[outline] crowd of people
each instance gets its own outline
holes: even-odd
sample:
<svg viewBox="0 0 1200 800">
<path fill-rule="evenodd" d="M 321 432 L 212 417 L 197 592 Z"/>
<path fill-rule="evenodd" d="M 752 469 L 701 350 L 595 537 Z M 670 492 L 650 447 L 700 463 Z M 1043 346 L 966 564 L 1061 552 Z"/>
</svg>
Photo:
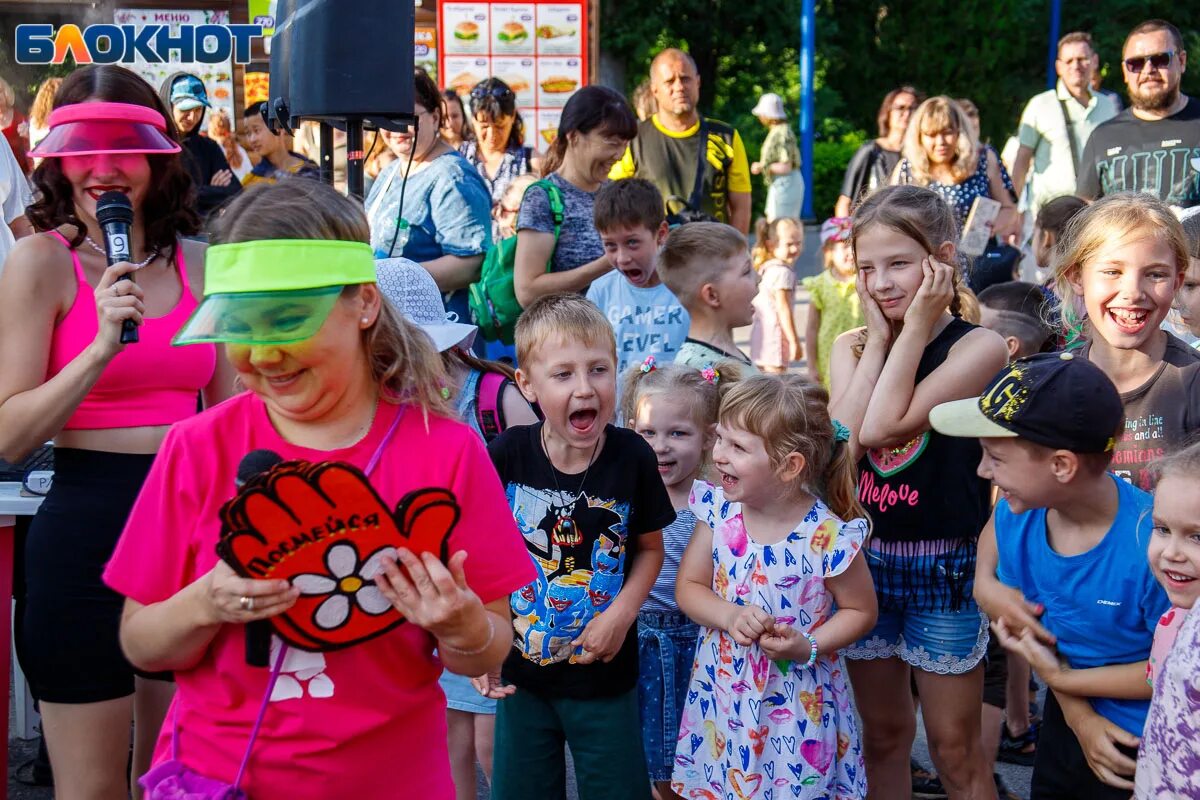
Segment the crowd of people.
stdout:
<svg viewBox="0 0 1200 800">
<path fill-rule="evenodd" d="M 0 118 L 19 138 L 3 144 L 5 258 L 0 276 L 0 456 L 14 462 L 53 440 L 54 482 L 24 537 L 17 618 L 17 653 L 38 703 L 56 792 L 61 798 L 475 798 L 478 767 L 498 800 L 565 796 L 568 764 L 584 799 L 1012 797 L 992 769 L 998 757 L 1033 765 L 1032 798 L 1197 798 L 1200 616 L 1188 614 L 1200 585 L 1200 349 L 1200 123 L 1200 106 L 1178 90 L 1187 58 L 1178 29 L 1154 19 L 1134 27 L 1121 53 L 1130 108 L 1095 87 L 1097 53 L 1088 34 L 1070 33 L 1058 44 L 1058 87 L 1031 99 L 1007 156 L 982 141 L 971 102 L 900 86 L 884 97 L 876 137 L 852 158 L 834 215 L 820 226 L 822 270 L 802 282 L 810 301 L 803 335 L 794 313 L 803 236 L 800 155 L 780 96 L 765 93 L 752 111 L 770 131 L 754 163 L 734 127 L 700 113 L 697 66 L 681 49 L 659 52 L 634 106 L 612 88 L 587 85 L 572 95 L 545 153 L 529 147 L 512 87 L 491 77 L 460 96 L 416 72 L 414 124 L 368 145 L 364 201 L 324 184 L 310 148 L 266 125 L 260 103 L 246 108 L 241 142 L 194 75 L 177 72 L 156 88 L 118 65 L 87 66 L 42 89 L 26 123 L 0 84 Z M 96 205 L 108 191 L 124 192 L 132 208 L 129 261 L 108 265 Z M 246 530 L 299 532 L 252 572 L 229 543 Z M 480 296 L 499 303 L 497 275 L 516 318 L 511 339 L 474 313 Z M 919 708 L 936 773 L 917 774 L 911 759 Z M 243 475 L 243 456 L 265 449 L 284 461 L 265 475 Z M 319 548 L 318 573 L 286 571 L 301 547 Z M 766 190 L 766 211 L 749 241 L 754 176 Z M 962 251 L 989 207 L 986 250 Z M 335 524 L 347 507 L 367 503 L 369 523 Z M 1030 671 L 1048 688 L 1042 710 L 1030 709 Z M 751 327 L 749 354 L 734 331 Z"/>
</svg>

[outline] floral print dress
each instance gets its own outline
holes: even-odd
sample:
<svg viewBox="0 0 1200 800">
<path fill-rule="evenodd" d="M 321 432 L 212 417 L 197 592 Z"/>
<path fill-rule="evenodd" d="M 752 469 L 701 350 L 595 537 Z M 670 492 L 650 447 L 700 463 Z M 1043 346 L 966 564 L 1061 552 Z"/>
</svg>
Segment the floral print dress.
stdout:
<svg viewBox="0 0 1200 800">
<path fill-rule="evenodd" d="M 801 664 L 771 661 L 757 644 L 741 647 L 723 630 L 703 627 L 681 722 L 672 787 L 677 794 L 704 800 L 782 800 L 786 798 L 865 798 L 866 777 L 858 728 L 845 676 L 836 653 L 820 655 L 812 669 Z M 819 500 L 792 533 L 776 544 L 760 545 L 750 538 L 743 523 L 740 504 L 725 500 L 721 488 L 697 480 L 690 495 L 690 510 L 713 529 L 713 592 L 736 605 L 756 604 L 780 621 L 811 633 L 833 614 L 833 599 L 824 581 L 845 571 L 861 549 L 868 531 L 865 519 L 843 523 Z"/>
</svg>

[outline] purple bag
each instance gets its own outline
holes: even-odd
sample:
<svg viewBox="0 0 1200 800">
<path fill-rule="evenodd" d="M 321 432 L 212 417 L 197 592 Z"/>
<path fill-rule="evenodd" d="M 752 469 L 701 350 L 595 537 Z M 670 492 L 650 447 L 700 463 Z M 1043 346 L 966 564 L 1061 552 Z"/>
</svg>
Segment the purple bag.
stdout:
<svg viewBox="0 0 1200 800">
<path fill-rule="evenodd" d="M 248 800 L 248 796 L 239 786 L 249 763 L 254 743 L 256 739 L 288 648 L 286 644 L 282 644 L 272 669 L 256 721 L 250 735 L 246 750 L 233 784 L 206 777 L 196 772 L 179 760 L 179 748 L 180 732 L 178 721 L 178 705 L 173 716 L 172 754 L 170 759 L 154 767 L 139 779 L 139 783 L 145 791 L 145 800 Z"/>
</svg>

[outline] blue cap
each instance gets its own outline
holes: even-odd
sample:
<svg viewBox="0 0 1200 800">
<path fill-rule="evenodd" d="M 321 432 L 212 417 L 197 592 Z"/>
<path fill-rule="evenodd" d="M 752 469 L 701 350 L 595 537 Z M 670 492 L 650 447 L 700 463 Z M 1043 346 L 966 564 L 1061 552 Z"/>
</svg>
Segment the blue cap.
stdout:
<svg viewBox="0 0 1200 800">
<path fill-rule="evenodd" d="M 183 75 L 176 79 L 172 84 L 170 96 L 171 105 L 185 111 L 201 107 L 211 107 L 203 82 L 198 78 L 192 75 Z"/>
</svg>

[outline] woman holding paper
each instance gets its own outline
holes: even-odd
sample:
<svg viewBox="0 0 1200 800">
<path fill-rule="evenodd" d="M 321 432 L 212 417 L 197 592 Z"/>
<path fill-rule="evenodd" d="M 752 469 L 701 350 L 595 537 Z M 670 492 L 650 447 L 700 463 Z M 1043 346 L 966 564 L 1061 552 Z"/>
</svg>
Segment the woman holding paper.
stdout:
<svg viewBox="0 0 1200 800">
<path fill-rule="evenodd" d="M 455 419 L 441 391 L 447 380 L 429 340 L 382 302 L 362 207 L 320 183 L 294 181 L 250 190 L 234 201 L 213 226 L 205 301 L 177 337 L 177 344 L 220 341 L 247 392 L 169 432 L 107 571 L 106 583 L 127 598 L 121 636 L 128 657 L 141 668 L 174 670 L 179 689 L 145 786 L 152 799 L 206 780 L 237 787 L 255 800 L 454 798 L 446 750 L 446 705 L 437 684 L 442 665 L 458 674 L 479 675 L 499 666 L 512 643 L 508 595 L 533 579 L 533 571 L 480 438 Z M 227 515 L 240 460 L 253 449 L 321 466 L 280 465 L 289 477 L 272 481 L 260 496 L 252 483 Z M 431 541 L 413 497 L 447 497 L 457 498 L 457 523 Z M 270 667 L 250 666 L 246 623 L 271 620 Z M 402 532 L 400 539 L 377 539 L 388 530 Z"/>
<path fill-rule="evenodd" d="M 977 197 L 987 197 L 1001 204 L 1001 209 L 993 227 L 996 237 L 1005 242 L 1009 234 L 1018 232 L 1020 222 L 1011 180 L 993 148 L 980 146 L 976 129 L 958 103 L 945 95 L 925 100 L 917 109 L 906 131 L 902 157 L 892 177 L 891 184 L 911 184 L 926 187 L 936 192 L 950 205 L 961 233 Z"/>
</svg>

